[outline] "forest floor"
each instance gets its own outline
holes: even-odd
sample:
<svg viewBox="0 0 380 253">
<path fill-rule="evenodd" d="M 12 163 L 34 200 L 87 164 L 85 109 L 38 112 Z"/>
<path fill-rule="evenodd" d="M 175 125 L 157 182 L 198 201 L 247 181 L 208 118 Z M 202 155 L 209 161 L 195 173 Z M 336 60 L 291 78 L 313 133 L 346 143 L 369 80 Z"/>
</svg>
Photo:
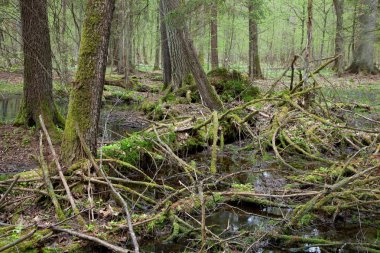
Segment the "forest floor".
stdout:
<svg viewBox="0 0 380 253">
<path fill-rule="evenodd" d="M 315 91 L 315 102 L 307 111 L 299 106 L 304 98 L 302 92 L 291 94 L 283 91 L 289 83 L 288 76 L 280 80 L 274 94 L 266 98 L 262 97 L 276 79 L 257 80 L 252 84 L 260 88 L 261 94 L 247 100 L 240 94 L 219 93 L 225 101 L 226 110 L 216 116 L 199 102 L 199 97 L 190 92 L 193 103 L 189 103 L 188 91 L 181 95 L 167 94 L 161 91 L 161 75 L 157 72 L 138 73 L 134 77 L 135 82 L 129 89 L 106 85 L 101 116 L 99 141 L 109 179 L 129 204 L 133 213 L 132 222 L 143 252 L 196 252 L 201 248 L 211 251 L 252 252 L 261 248 L 275 252 L 290 248 L 294 252 L 347 249 L 362 252 L 378 252 L 380 248 L 379 189 L 380 166 L 375 161 L 379 159 L 380 91 L 380 76 L 358 76 L 348 75 L 341 78 L 318 76 L 315 86 L 321 86 L 322 93 Z M 0 221 L 11 225 L 4 228 L 6 241 L 0 240 L 0 249 L 14 240 L 29 236 L 24 243 L 18 245 L 19 250 L 36 247 L 51 252 L 74 252 L 85 249 L 95 252 L 106 252 L 104 241 L 124 247 L 132 248 L 123 211 L 104 190 L 107 184 L 100 176 L 90 172 L 84 162 L 84 168 L 65 170 L 69 185 L 86 222 L 85 228 L 78 226 L 78 215 L 73 215 L 58 177 L 51 178 L 67 219 L 62 222 L 71 229 L 63 238 L 53 234 L 63 228 L 46 193 L 41 170 L 37 169 L 28 174 L 22 173 L 13 194 L 0 204 Z M 13 173 L 38 166 L 39 133 L 33 129 L 15 127 L 8 123 L 0 125 L 0 168 L 8 168 L 0 184 L 0 189 L 12 189 Z M 19 74 L 0 73 L 0 98 L 23 91 Z M 55 95 L 67 104 L 67 88 L 55 84 Z M 45 161 L 53 162 L 48 148 L 44 147 Z M 17 102 L 7 101 L 7 110 L 17 108 Z M 89 243 L 82 235 L 90 235 L 100 240 Z M 6 114 L 5 104 L 0 102 L 0 114 Z M 120 75 L 108 75 L 107 79 L 120 80 Z M 218 170 L 212 174 L 213 165 Z M 75 237 L 67 235 L 78 232 Z M 59 154 L 59 145 L 54 147 Z"/>
</svg>

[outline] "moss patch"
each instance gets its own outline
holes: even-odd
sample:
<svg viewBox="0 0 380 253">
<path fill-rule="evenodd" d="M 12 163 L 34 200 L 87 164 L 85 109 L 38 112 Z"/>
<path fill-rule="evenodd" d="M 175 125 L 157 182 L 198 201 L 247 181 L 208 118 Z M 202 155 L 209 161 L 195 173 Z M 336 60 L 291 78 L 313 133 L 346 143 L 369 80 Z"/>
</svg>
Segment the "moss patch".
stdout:
<svg viewBox="0 0 380 253">
<path fill-rule="evenodd" d="M 218 94 L 220 94 L 221 99 L 226 102 L 230 102 L 236 99 L 242 100 L 246 102 L 258 97 L 260 93 L 258 87 L 253 86 L 249 83 L 248 79 L 244 77 L 241 73 L 235 70 L 229 71 L 226 69 L 220 68 L 212 71 L 208 73 L 208 77 L 211 83 L 215 88 Z"/>
</svg>

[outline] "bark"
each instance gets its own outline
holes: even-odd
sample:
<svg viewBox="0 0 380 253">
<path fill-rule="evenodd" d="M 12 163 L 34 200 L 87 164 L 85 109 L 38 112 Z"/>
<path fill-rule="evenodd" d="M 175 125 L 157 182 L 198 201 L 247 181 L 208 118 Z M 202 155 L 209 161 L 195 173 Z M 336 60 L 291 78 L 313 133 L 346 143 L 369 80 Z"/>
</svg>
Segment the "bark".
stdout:
<svg viewBox="0 0 380 253">
<path fill-rule="evenodd" d="M 183 54 L 182 50 L 181 33 L 179 28 L 177 27 L 184 26 L 182 19 L 175 13 L 179 6 L 179 0 L 163 0 L 163 9 L 164 19 L 166 26 L 167 38 L 169 50 L 170 59 L 171 63 L 171 81 L 172 89 L 176 90 L 181 87 L 184 81 L 190 74 L 189 64 L 187 57 Z"/>
<path fill-rule="evenodd" d="M 24 75 L 23 102 L 18 116 L 16 120 L 16 124 L 25 124 L 29 126 L 39 125 L 39 115 L 42 115 L 47 127 L 52 134 L 56 134 L 56 125 L 63 126 L 63 120 L 57 110 L 53 100 L 52 77 L 52 56 L 49 31 L 47 9 L 47 0 L 20 0 L 24 60 Z"/>
<path fill-rule="evenodd" d="M 375 65 L 374 60 L 374 46 L 376 42 L 377 17 L 378 15 L 378 0 L 360 0 L 359 5 L 359 15 L 358 19 L 359 27 L 359 34 L 357 43 L 357 47 L 354 52 L 352 65 L 348 68 L 348 72 L 353 73 L 368 73 L 375 74 L 379 72 Z"/>
<path fill-rule="evenodd" d="M 340 55 L 340 57 L 336 59 L 334 65 L 334 69 L 337 73 L 339 76 L 343 73 L 344 65 L 344 35 L 343 18 L 344 4 L 344 0 L 333 0 L 336 16 L 336 25 L 335 46 L 335 55 Z"/>
<path fill-rule="evenodd" d="M 172 70 L 170 57 L 170 53 L 168 41 L 167 30 L 165 19 L 164 9 L 164 0 L 160 0 L 160 23 L 161 43 L 161 54 L 162 62 L 163 74 L 163 78 L 164 88 L 169 87 L 171 83 L 172 77 Z"/>
<path fill-rule="evenodd" d="M 209 108 L 213 110 L 219 110 L 223 109 L 223 104 L 220 99 L 213 86 L 209 82 L 207 77 L 199 60 L 188 31 L 186 27 L 182 29 L 178 29 L 180 35 L 180 39 L 182 47 L 183 53 L 189 61 L 189 65 L 190 69 L 195 81 L 203 103 Z"/>
<path fill-rule="evenodd" d="M 85 157 L 85 153 L 80 143 L 80 140 L 76 132 L 77 127 L 84 138 L 87 145 L 93 154 L 96 154 L 98 130 L 98 124 L 100 112 L 102 94 L 104 85 L 106 65 L 112 17 L 115 5 L 115 0 L 89 0 L 87 4 L 85 15 L 85 19 L 83 23 L 81 44 L 79 58 L 78 68 L 70 96 L 69 106 L 62 146 L 62 158 L 68 165 Z"/>
<path fill-rule="evenodd" d="M 254 10 L 253 1 L 249 0 L 248 4 L 249 14 L 249 77 L 252 79 L 257 78 L 261 78 L 263 77 L 261 69 L 259 53 L 258 42 L 258 26 L 254 16 Z"/>
<path fill-rule="evenodd" d="M 305 30 L 306 13 L 306 1 L 303 1 L 302 8 L 302 14 L 300 19 L 301 21 L 301 37 L 300 48 L 300 52 L 302 52 L 304 48 L 304 44 Z"/>
<path fill-rule="evenodd" d="M 125 8 L 129 10 L 126 22 L 127 22 L 126 37 L 125 36 L 126 42 L 126 72 L 126 81 L 129 77 L 129 74 L 135 72 L 135 62 L 134 58 L 136 49 L 136 47 L 134 47 L 134 18 L 132 14 L 133 14 L 134 6 L 134 1 L 132 0 L 127 0 L 127 8 Z"/>
<path fill-rule="evenodd" d="M 219 110 L 223 108 L 223 105 L 214 88 L 209 82 L 200 62 L 192 41 L 189 32 L 185 23 L 180 15 L 173 15 L 179 7 L 179 0 L 161 0 L 161 5 L 164 23 L 166 28 L 167 42 L 168 40 L 171 67 L 172 73 L 172 85 L 176 85 L 176 80 L 185 78 L 191 73 L 195 81 L 203 103 L 212 110 Z"/>
<path fill-rule="evenodd" d="M 322 38 L 320 52 L 318 62 L 318 66 L 322 64 L 322 62 L 325 46 L 325 42 L 327 30 L 327 25 L 328 17 L 331 7 L 330 9 L 330 4 L 328 8 L 327 7 L 326 0 L 324 0 L 322 1 L 323 7 L 322 11 L 323 17 L 323 23 L 322 34 Z"/>
<path fill-rule="evenodd" d="M 213 70 L 218 68 L 219 67 L 218 46 L 218 21 L 217 23 L 218 15 L 218 2 L 217 0 L 213 0 L 212 5 L 211 3 L 210 13 L 211 17 L 210 18 L 210 29 L 211 37 L 210 35 L 211 53 L 211 67 Z"/>
<path fill-rule="evenodd" d="M 158 8 L 158 11 L 156 20 L 157 24 L 156 25 L 155 40 L 156 44 L 155 51 L 155 57 L 154 66 L 153 70 L 160 70 L 160 48 L 161 44 L 160 39 L 160 8 Z"/>
<path fill-rule="evenodd" d="M 60 32 L 61 34 L 61 52 L 60 52 L 62 64 L 62 79 L 65 84 L 69 82 L 70 76 L 68 65 L 68 55 L 69 57 L 68 50 L 69 46 L 66 38 L 67 22 L 66 16 L 67 14 L 67 4 L 68 6 L 67 0 L 62 0 L 61 4 L 62 8 L 62 28 Z"/>
<path fill-rule="evenodd" d="M 356 1 L 354 5 L 353 16 L 352 28 L 350 44 L 348 48 L 348 54 L 347 58 L 348 62 L 351 61 L 351 57 L 350 52 L 353 56 L 356 46 L 356 40 L 355 36 L 357 28 L 357 16 L 358 6 L 358 2 Z"/>
<path fill-rule="evenodd" d="M 305 53 L 305 63 L 304 78 L 303 76 L 304 82 L 304 86 L 309 86 L 308 82 L 310 73 L 310 64 L 312 57 L 313 34 L 313 0 L 308 0 L 307 11 L 308 14 L 307 19 L 307 41 Z M 306 94 L 304 99 L 304 103 L 305 109 L 309 107 L 312 101 L 312 96 L 310 93 Z"/>
<path fill-rule="evenodd" d="M 304 78 L 308 79 L 307 78 L 310 70 L 310 65 L 312 54 L 313 34 L 313 0 L 308 0 L 307 11 L 308 14 L 307 19 L 307 41 L 305 53 L 305 73 Z"/>
</svg>

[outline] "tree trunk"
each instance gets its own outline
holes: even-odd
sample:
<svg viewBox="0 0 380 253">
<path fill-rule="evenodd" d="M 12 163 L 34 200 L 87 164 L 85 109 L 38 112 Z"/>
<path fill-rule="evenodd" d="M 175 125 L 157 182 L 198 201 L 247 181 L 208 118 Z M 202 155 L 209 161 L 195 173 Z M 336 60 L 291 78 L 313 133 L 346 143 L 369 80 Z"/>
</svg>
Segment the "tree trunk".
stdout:
<svg viewBox="0 0 380 253">
<path fill-rule="evenodd" d="M 304 48 L 304 44 L 305 30 L 306 11 L 306 1 L 303 1 L 302 8 L 302 14 L 300 20 L 301 18 L 301 35 L 300 48 L 300 52 L 302 52 Z"/>
<path fill-rule="evenodd" d="M 161 45 L 160 40 L 160 8 L 158 8 L 157 16 L 156 20 L 157 24 L 156 23 L 155 41 L 155 57 L 154 66 L 153 70 L 160 70 L 160 49 Z"/>
<path fill-rule="evenodd" d="M 307 11 L 308 14 L 307 19 L 307 41 L 305 53 L 305 71 L 304 78 L 308 78 L 310 68 L 310 64 L 312 55 L 313 35 L 313 0 L 308 0 Z"/>
<path fill-rule="evenodd" d="M 376 30 L 377 26 L 378 6 L 378 0 L 360 0 L 359 5 L 359 15 L 358 19 L 359 25 L 359 34 L 357 43 L 357 47 L 354 52 L 352 65 L 348 68 L 348 72 L 353 73 L 368 73 L 375 74 L 379 72 L 375 65 L 374 60 L 374 46 L 376 42 Z"/>
<path fill-rule="evenodd" d="M 167 26 L 165 21 L 164 8 L 164 0 L 160 0 L 160 22 L 161 44 L 161 55 L 162 61 L 163 75 L 163 79 L 164 87 L 165 89 L 170 86 L 172 78 L 172 71 L 170 55 L 170 54 L 167 31 Z"/>
<path fill-rule="evenodd" d="M 163 0 L 162 3 L 165 25 L 166 23 L 166 29 L 169 51 L 171 66 L 171 83 L 173 90 L 175 90 L 181 87 L 185 79 L 189 76 L 190 72 L 188 61 L 187 57 L 182 53 L 181 36 L 182 36 L 178 28 L 183 22 L 176 15 L 172 15 L 179 6 L 179 0 Z"/>
<path fill-rule="evenodd" d="M 321 65 L 324 53 L 325 45 L 325 41 L 326 37 L 327 29 L 328 16 L 330 11 L 330 4 L 328 8 L 327 8 L 326 4 L 326 0 L 322 0 L 323 8 L 322 12 L 323 16 L 323 22 L 321 44 L 319 57 L 318 61 L 318 65 Z"/>
<path fill-rule="evenodd" d="M 308 0 L 307 11 L 308 14 L 307 19 L 307 41 L 305 53 L 305 67 L 303 79 L 304 79 L 304 86 L 309 86 L 308 82 L 310 73 L 310 64 L 312 56 L 313 35 L 313 0 Z M 311 104 L 312 100 L 312 96 L 311 93 L 307 93 L 305 96 L 304 100 L 304 104 L 305 108 L 308 108 Z"/>
<path fill-rule="evenodd" d="M 356 38 L 357 22 L 357 17 L 358 5 L 359 5 L 357 1 L 356 0 L 354 4 L 353 17 L 352 28 L 350 44 L 349 43 L 348 54 L 347 61 L 349 62 L 351 61 L 351 57 L 350 52 L 353 56 L 355 51 L 356 45 Z"/>
<path fill-rule="evenodd" d="M 255 20 L 254 9 L 253 3 L 252 0 L 249 0 L 248 4 L 249 14 L 249 77 L 252 79 L 257 78 L 261 78 L 263 77 L 260 64 L 260 61 L 258 45 L 258 30 L 257 21 Z"/>
<path fill-rule="evenodd" d="M 86 7 L 85 19 L 83 23 L 82 35 L 78 66 L 74 84 L 71 92 L 68 113 L 62 146 L 62 158 L 68 165 L 85 157 L 85 153 L 78 137 L 76 130 L 77 127 L 85 140 L 92 153 L 96 154 L 98 130 L 98 124 L 100 112 L 102 94 L 104 85 L 105 77 L 106 64 L 112 17 L 115 4 L 115 0 L 89 0 Z"/>
<path fill-rule="evenodd" d="M 210 15 L 211 15 L 210 20 L 210 24 L 211 42 L 210 40 L 211 46 L 211 67 L 213 70 L 218 68 L 219 67 L 218 46 L 218 20 L 217 22 L 218 16 L 218 4 L 217 0 L 213 0 L 211 4 Z"/>
<path fill-rule="evenodd" d="M 186 27 L 178 30 L 180 35 L 180 39 L 183 51 L 184 54 L 189 61 L 189 66 L 194 78 L 203 103 L 209 108 L 213 110 L 219 110 L 223 109 L 223 104 L 219 98 L 213 86 L 210 84 L 197 56 L 197 54 L 192 41 L 189 35 L 187 28 Z"/>
<path fill-rule="evenodd" d="M 335 10 L 336 14 L 336 25 L 335 46 L 335 55 L 340 55 L 340 57 L 336 59 L 334 65 L 334 69 L 337 73 L 339 76 L 343 73 L 344 67 L 344 35 L 343 18 L 344 4 L 344 0 L 333 0 Z"/>
<path fill-rule="evenodd" d="M 66 38 L 67 22 L 67 17 L 66 19 L 67 11 L 67 0 L 62 0 L 61 4 L 62 6 L 62 24 L 61 37 L 61 41 L 62 45 L 61 46 L 61 50 L 62 50 L 60 54 L 62 58 L 61 60 L 62 62 L 62 79 L 65 84 L 69 83 L 70 77 L 70 75 L 68 65 L 68 55 L 69 57 L 68 50 L 69 46 Z"/>
<path fill-rule="evenodd" d="M 223 108 L 223 104 L 219 98 L 213 86 L 209 82 L 201 64 L 199 60 L 188 30 L 186 24 L 181 16 L 177 15 L 173 15 L 179 6 L 179 0 L 161 0 L 161 5 L 164 15 L 163 20 L 165 21 L 168 38 L 169 46 L 170 60 L 172 68 L 172 84 L 177 74 L 182 74 L 181 78 L 187 77 L 191 73 L 195 81 L 203 103 L 212 110 L 219 110 Z"/>
<path fill-rule="evenodd" d="M 49 31 L 47 11 L 47 0 L 20 0 L 20 4 L 22 29 L 24 60 L 24 92 L 22 105 L 18 116 L 16 120 L 16 124 L 25 124 L 29 126 L 39 125 L 39 116 L 41 114 L 49 131 L 54 135 L 57 134 L 55 125 L 63 126 L 64 121 L 57 110 L 53 100 L 52 79 L 52 56 Z"/>
</svg>

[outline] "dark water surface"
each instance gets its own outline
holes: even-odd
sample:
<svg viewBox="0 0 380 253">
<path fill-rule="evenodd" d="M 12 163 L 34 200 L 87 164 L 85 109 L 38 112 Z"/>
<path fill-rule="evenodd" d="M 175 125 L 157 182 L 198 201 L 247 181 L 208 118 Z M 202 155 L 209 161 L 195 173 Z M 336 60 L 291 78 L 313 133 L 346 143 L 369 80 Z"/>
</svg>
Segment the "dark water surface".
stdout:
<svg viewBox="0 0 380 253">
<path fill-rule="evenodd" d="M 102 107 L 100 122 L 99 121 L 100 136 L 104 135 L 104 140 L 107 142 L 118 140 L 125 137 L 126 133 L 130 133 L 142 130 L 146 126 L 146 122 L 138 122 L 133 115 L 133 110 L 125 105 L 115 105 L 111 103 L 104 103 Z M 0 95 L 0 123 L 12 123 L 16 118 L 21 106 L 22 99 L 22 95 L 16 94 L 11 94 L 9 95 Z M 68 102 L 67 100 L 60 99 L 56 99 L 58 109 L 62 115 L 66 115 Z M 107 126 L 105 124 L 107 120 Z"/>
<path fill-rule="evenodd" d="M 22 96 L 20 95 L 0 95 L 0 122 L 8 123 L 13 121 L 16 117 L 18 112 L 21 105 Z"/>
</svg>

